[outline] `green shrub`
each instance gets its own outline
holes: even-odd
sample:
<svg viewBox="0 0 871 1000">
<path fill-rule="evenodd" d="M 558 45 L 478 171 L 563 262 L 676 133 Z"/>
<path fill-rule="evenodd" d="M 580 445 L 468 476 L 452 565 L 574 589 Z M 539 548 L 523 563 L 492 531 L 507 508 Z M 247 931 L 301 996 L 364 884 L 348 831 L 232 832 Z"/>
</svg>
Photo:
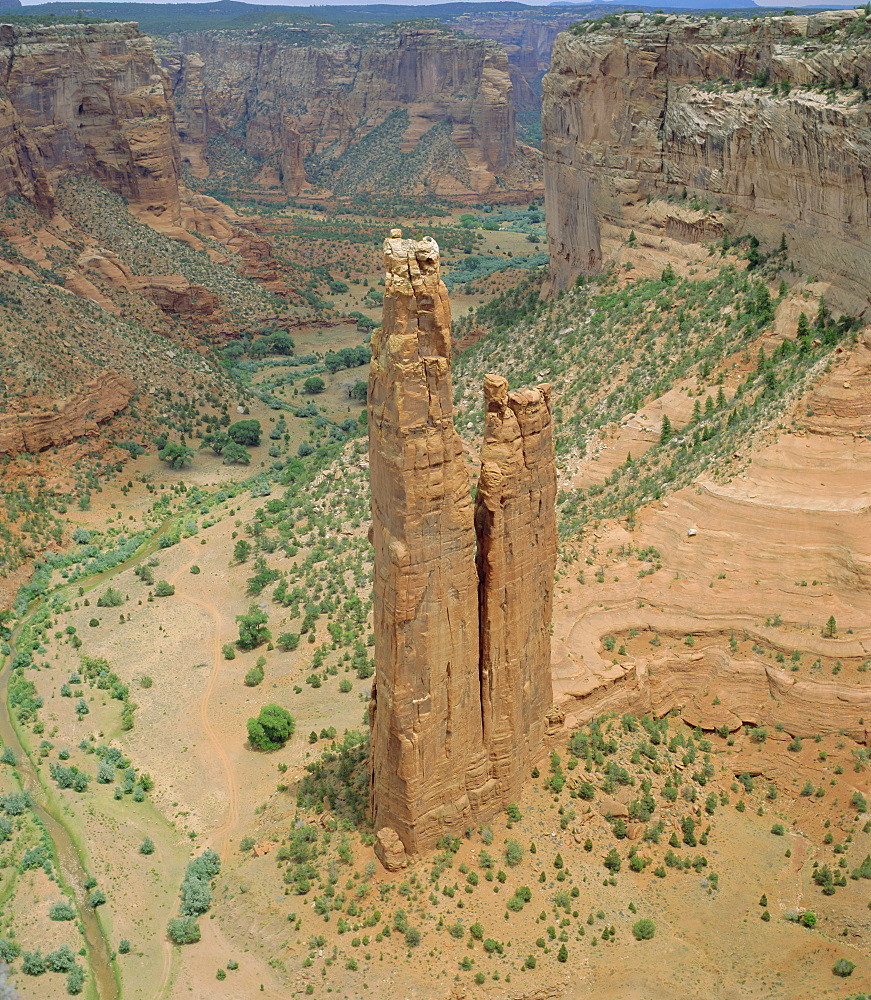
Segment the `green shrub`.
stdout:
<svg viewBox="0 0 871 1000">
<path fill-rule="evenodd" d="M 507 864 L 512 867 L 515 867 L 521 863 L 524 853 L 523 849 L 518 841 L 509 838 L 506 842 L 505 847 L 505 859 Z"/>
<path fill-rule="evenodd" d="M 31 976 L 38 976 L 43 974 L 46 970 L 46 960 L 39 950 L 33 951 L 25 951 L 22 955 L 22 972 Z"/>
<path fill-rule="evenodd" d="M 834 964 L 832 968 L 833 974 L 839 977 L 845 978 L 850 976 L 853 972 L 855 968 L 855 964 L 847 959 L 845 958 L 839 958 Z"/>
<path fill-rule="evenodd" d="M 254 666 L 245 673 L 244 682 L 245 686 L 252 687 L 258 686 L 264 680 L 264 669 L 260 666 Z"/>
<path fill-rule="evenodd" d="M 179 945 L 198 942 L 201 937 L 201 933 L 200 928 L 195 918 L 191 916 L 184 917 L 176 917 L 169 920 L 167 927 L 167 934 L 172 942 Z"/>
<path fill-rule="evenodd" d="M 254 748 L 261 750 L 273 750 L 281 748 L 293 734 L 295 729 L 295 723 L 293 718 L 287 710 L 275 704 L 270 704 L 262 707 L 258 717 L 249 719 L 247 725 L 249 741 Z"/>
<path fill-rule="evenodd" d="M 654 922 L 648 918 L 642 918 L 633 924 L 632 932 L 635 938 L 640 941 L 644 940 L 648 940 L 654 937 L 656 928 Z"/>
<path fill-rule="evenodd" d="M 76 917 L 76 912 L 73 906 L 68 901 L 64 900 L 53 904 L 50 908 L 49 913 L 51 921 L 73 921 Z"/>
<path fill-rule="evenodd" d="M 75 966 L 68 972 L 66 982 L 68 994 L 73 995 L 77 995 L 81 993 L 85 982 L 85 974 L 83 969 L 79 966 Z"/>
<path fill-rule="evenodd" d="M 110 586 L 96 601 L 97 607 L 116 607 L 121 606 L 124 602 L 124 597 L 118 590 Z"/>
</svg>

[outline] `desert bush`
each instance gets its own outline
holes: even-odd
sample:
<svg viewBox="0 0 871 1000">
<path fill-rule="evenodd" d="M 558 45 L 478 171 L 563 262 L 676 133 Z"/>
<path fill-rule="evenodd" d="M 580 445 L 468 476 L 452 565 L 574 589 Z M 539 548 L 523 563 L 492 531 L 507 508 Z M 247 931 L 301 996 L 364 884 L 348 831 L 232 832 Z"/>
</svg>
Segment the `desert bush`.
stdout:
<svg viewBox="0 0 871 1000">
<path fill-rule="evenodd" d="M 632 932 L 635 938 L 640 941 L 650 939 L 654 937 L 656 928 L 654 922 L 648 918 L 642 918 L 633 924 Z"/>
<path fill-rule="evenodd" d="M 262 707 L 256 719 L 252 718 L 248 720 L 247 726 L 249 741 L 254 748 L 261 750 L 273 750 L 281 748 L 293 734 L 295 727 L 294 719 L 287 710 L 277 705 L 271 704 Z"/>
<path fill-rule="evenodd" d="M 201 937 L 201 933 L 198 923 L 194 917 L 189 916 L 185 917 L 176 917 L 169 920 L 167 927 L 167 934 L 172 942 L 179 945 L 198 942 Z"/>
</svg>

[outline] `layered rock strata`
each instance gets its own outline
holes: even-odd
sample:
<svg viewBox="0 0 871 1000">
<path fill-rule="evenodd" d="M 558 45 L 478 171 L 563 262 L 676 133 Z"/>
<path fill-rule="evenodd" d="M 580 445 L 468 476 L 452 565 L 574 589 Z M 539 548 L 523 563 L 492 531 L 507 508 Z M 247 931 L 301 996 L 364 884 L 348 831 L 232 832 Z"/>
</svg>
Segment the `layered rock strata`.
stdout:
<svg viewBox="0 0 871 1000">
<path fill-rule="evenodd" d="M 4 132 L 11 141 L 8 148 L 4 142 L 0 164 L 0 193 L 19 193 L 46 209 L 50 209 L 50 183 L 72 172 L 90 175 L 146 211 L 172 218 L 179 216 L 179 151 L 167 78 L 155 61 L 151 40 L 133 23 L 106 24 L 20 25 L 0 25 L 0 88 L 16 116 L 11 118 L 0 103 L 0 141 Z"/>
<path fill-rule="evenodd" d="M 504 45 L 507 56 L 509 73 L 513 88 L 513 103 L 518 110 L 539 112 L 541 107 L 542 79 L 549 67 L 552 49 L 557 35 L 578 20 L 578 14 L 570 11 L 531 8 L 515 11 L 498 11 L 480 7 L 474 12 L 464 13 L 448 19 L 449 23 L 467 34 L 496 40 Z"/>
<path fill-rule="evenodd" d="M 860 11 L 845 11 L 749 20 L 622 14 L 614 27 L 594 26 L 562 33 L 555 44 L 551 71 L 544 80 L 543 141 L 552 280 L 557 289 L 566 287 L 577 273 L 599 270 L 603 264 L 600 237 L 602 224 L 619 223 L 627 208 L 659 196 L 689 194 L 735 211 L 733 226 L 776 243 L 785 230 L 790 254 L 867 301 L 871 287 L 866 251 L 871 238 L 871 106 L 860 88 L 871 80 L 871 34 Z"/>
<path fill-rule="evenodd" d="M 530 763 L 541 750 L 545 714 L 551 703 L 549 630 L 555 550 L 553 453 L 547 392 L 542 388 L 508 395 L 498 378 L 488 377 L 493 412 L 484 453 L 485 497 L 479 501 L 480 558 L 476 567 L 475 514 L 461 440 L 454 427 L 452 411 L 450 309 L 440 270 L 438 246 L 432 239 L 404 240 L 396 229 L 385 243 L 385 286 L 383 327 L 373 338 L 369 388 L 370 468 L 373 524 L 376 683 L 371 708 L 372 817 L 377 830 L 394 830 L 409 854 L 429 848 L 446 831 L 455 832 L 470 819 L 490 816 L 516 793 Z M 501 428 L 497 428 L 496 405 L 502 405 Z"/>
<path fill-rule="evenodd" d="M 80 391 L 66 400 L 57 402 L 52 410 L 42 411 L 31 410 L 0 415 L 0 454 L 13 455 L 25 452 L 33 454 L 50 447 L 65 444 L 78 438 L 95 434 L 101 424 L 126 407 L 135 391 L 135 384 L 120 374 L 108 371 L 105 375 L 85 383 Z"/>
</svg>

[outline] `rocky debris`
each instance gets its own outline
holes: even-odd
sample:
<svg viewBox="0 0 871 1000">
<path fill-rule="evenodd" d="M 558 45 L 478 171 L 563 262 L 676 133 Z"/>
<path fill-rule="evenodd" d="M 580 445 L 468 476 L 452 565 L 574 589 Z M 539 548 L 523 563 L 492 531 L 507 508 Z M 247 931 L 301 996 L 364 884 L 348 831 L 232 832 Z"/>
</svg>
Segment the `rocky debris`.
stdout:
<svg viewBox="0 0 871 1000">
<path fill-rule="evenodd" d="M 491 373 L 483 379 L 486 411 L 479 482 L 475 505 L 481 609 L 481 679 L 484 733 L 500 795 L 508 802 L 517 797 L 543 745 L 547 713 L 554 700 L 550 676 L 541 666 L 550 662 L 552 603 L 557 546 L 555 515 L 556 479 L 548 384 L 509 393 L 507 379 Z"/>
<path fill-rule="evenodd" d="M 52 410 L 0 414 L 0 454 L 15 455 L 23 452 L 36 453 L 52 446 L 64 444 L 77 438 L 97 434 L 98 426 L 126 407 L 135 390 L 135 384 L 128 379 L 114 372 L 106 372 L 100 377 L 85 383 L 80 391 L 65 401 L 59 401 Z"/>
<path fill-rule="evenodd" d="M 168 79 L 155 60 L 151 40 L 131 23 L 40 25 L 0 25 L 0 74 L 6 99 L 19 118 L 10 125 L 4 102 L 0 102 L 0 193 L 4 183 L 48 212 L 51 208 L 50 183 L 72 172 L 90 175 L 143 210 L 157 216 L 179 217 L 179 150 Z M 17 160 L 19 170 L 2 167 Z"/>
<path fill-rule="evenodd" d="M 395 229 L 385 244 L 385 290 L 382 328 L 373 336 L 369 388 L 370 468 L 373 525 L 376 684 L 370 708 L 373 825 L 391 827 L 411 855 L 431 847 L 442 834 L 493 814 L 516 794 L 531 759 L 541 751 L 546 713 L 551 704 L 549 631 L 555 554 L 553 453 L 546 387 L 508 394 L 499 378 L 488 378 L 488 398 L 494 407 L 485 446 L 487 489 L 478 517 L 482 548 L 477 567 L 475 520 L 462 444 L 452 421 L 450 310 L 434 239 L 407 240 Z M 481 675 L 486 662 L 486 695 L 482 697 Z M 483 661 L 480 628 L 488 638 Z M 506 600 L 508 614 L 496 610 Z"/>
<path fill-rule="evenodd" d="M 857 11 L 724 22 L 713 18 L 670 17 L 664 22 L 651 16 L 625 15 L 614 26 L 560 34 L 554 47 L 552 70 L 544 80 L 543 133 L 546 193 L 553 210 L 548 212 L 552 283 L 564 289 L 578 273 L 601 269 L 600 222 L 619 220 L 622 212 L 652 197 L 687 193 L 742 213 L 741 232 L 751 231 L 776 246 L 784 229 L 790 234 L 790 255 L 806 258 L 810 270 L 838 276 L 843 287 L 866 302 L 871 288 L 866 249 L 871 239 L 871 135 L 868 106 L 850 90 L 831 100 L 811 87 L 823 80 L 866 81 L 871 73 L 871 44 L 866 37 L 801 42 L 848 25 L 858 15 Z M 717 226 L 676 222 L 671 223 L 689 239 Z M 773 83 L 789 83 L 774 92 Z"/>
<path fill-rule="evenodd" d="M 610 818 L 628 818 L 629 814 L 628 805 L 616 799 L 603 797 L 598 805 L 599 814 L 603 817 Z"/>
<path fill-rule="evenodd" d="M 255 844 L 253 848 L 253 853 L 255 857 L 261 857 L 267 855 L 273 851 L 279 846 L 277 842 L 273 841 L 262 841 L 262 842 Z"/>
<path fill-rule="evenodd" d="M 406 868 L 408 864 L 408 858 L 401 840 L 395 830 L 385 826 L 376 833 L 374 849 L 376 856 L 386 870 L 393 872 Z"/>
</svg>

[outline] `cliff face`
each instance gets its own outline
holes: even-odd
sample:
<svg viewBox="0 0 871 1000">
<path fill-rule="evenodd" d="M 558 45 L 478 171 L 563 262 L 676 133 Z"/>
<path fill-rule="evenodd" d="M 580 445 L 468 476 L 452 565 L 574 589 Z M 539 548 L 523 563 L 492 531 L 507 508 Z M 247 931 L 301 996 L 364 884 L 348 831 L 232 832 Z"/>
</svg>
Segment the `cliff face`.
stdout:
<svg viewBox="0 0 871 1000">
<path fill-rule="evenodd" d="M 542 79 L 550 66 L 551 54 L 555 40 L 559 33 L 578 20 L 578 15 L 569 11 L 559 12 L 532 9 L 521 12 L 487 12 L 485 7 L 480 13 L 462 14 L 449 22 L 467 34 L 496 40 L 506 48 L 509 74 L 513 88 L 513 104 L 520 110 L 538 111 L 541 105 Z"/>
<path fill-rule="evenodd" d="M 401 864 L 395 833 L 410 854 L 432 847 L 443 832 L 457 832 L 470 818 L 485 819 L 513 799 L 543 743 L 545 714 L 552 702 L 549 632 L 555 559 L 555 474 L 547 392 L 542 388 L 507 395 L 505 381 L 488 375 L 489 415 L 482 476 L 484 494 L 474 515 L 469 478 L 452 413 L 450 310 L 434 240 L 404 240 L 396 229 L 385 245 L 386 276 L 382 329 L 373 337 L 369 389 L 370 467 L 373 524 L 376 687 L 370 708 L 371 736 L 372 818 L 381 843 L 379 855 L 391 868 Z M 476 570 L 476 520 L 479 552 Z"/>
<path fill-rule="evenodd" d="M 51 210 L 50 183 L 69 172 L 89 174 L 146 211 L 179 215 L 179 156 L 166 77 L 155 62 L 150 40 L 131 23 L 91 25 L 0 26 L 0 85 L 6 100 L 0 103 L 0 192 L 22 194 L 45 210 Z"/>
<path fill-rule="evenodd" d="M 0 98 L 0 199 L 14 195 L 34 203 L 42 212 L 50 213 L 53 206 L 53 196 L 50 184 L 42 164 L 39 152 L 11 103 L 6 98 Z"/>
<path fill-rule="evenodd" d="M 871 33 L 859 11 L 741 21 L 622 15 L 618 26 L 561 34 L 555 46 L 552 69 L 544 82 L 543 121 L 546 192 L 553 282 L 564 288 L 577 273 L 601 268 L 600 224 L 618 221 L 627 206 L 662 195 L 687 192 L 736 211 L 740 226 L 774 242 L 786 231 L 792 255 L 864 299 L 871 290 L 867 253 L 871 233 L 871 104 L 857 87 L 871 80 Z M 832 81 L 832 95 L 810 89 L 821 81 Z"/>
<path fill-rule="evenodd" d="M 495 42 L 464 37 L 441 29 L 386 28 L 366 38 L 274 27 L 249 31 L 217 31 L 181 34 L 175 38 L 181 53 L 168 52 L 162 57 L 172 79 L 183 147 L 199 146 L 199 157 L 207 137 L 223 137 L 249 154 L 281 166 L 283 185 L 291 192 L 301 189 L 300 166 L 303 155 L 323 174 L 323 186 L 332 187 L 355 165 L 340 158 L 368 136 L 369 169 L 353 173 L 357 190 L 389 190 L 394 183 L 384 172 L 400 156 L 428 149 L 446 122 L 451 135 L 447 148 L 410 165 L 409 193 L 431 191 L 438 193 L 486 192 L 496 188 L 496 176 L 507 170 L 517 154 L 513 105 L 505 50 Z M 398 109 L 408 114 L 407 124 L 399 133 L 381 128 Z"/>
</svg>

